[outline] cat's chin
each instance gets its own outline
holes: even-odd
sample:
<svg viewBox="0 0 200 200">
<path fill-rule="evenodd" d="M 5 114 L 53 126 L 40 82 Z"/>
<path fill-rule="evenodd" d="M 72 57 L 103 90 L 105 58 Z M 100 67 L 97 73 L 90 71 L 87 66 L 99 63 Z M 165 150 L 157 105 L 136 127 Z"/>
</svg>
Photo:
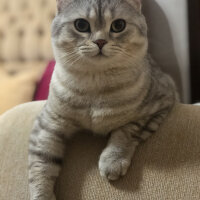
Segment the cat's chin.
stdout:
<svg viewBox="0 0 200 200">
<path fill-rule="evenodd" d="M 100 53 L 95 56 L 92 57 L 95 59 L 108 59 L 109 57 L 102 53 Z"/>
<path fill-rule="evenodd" d="M 86 64 L 86 66 L 94 68 L 94 66 L 99 66 L 97 67 L 104 66 L 110 63 L 112 59 L 108 59 L 110 58 L 104 55 L 95 55 L 97 56 L 86 57 L 81 61 Z"/>
<path fill-rule="evenodd" d="M 83 56 L 86 58 L 84 60 L 92 61 L 96 62 L 101 61 L 105 61 L 109 59 L 110 58 L 112 57 L 106 55 L 102 53 L 98 53 L 98 54 L 90 56 Z"/>
<path fill-rule="evenodd" d="M 99 52 L 101 53 L 97 53 L 96 55 L 85 55 L 82 57 L 82 61 L 80 62 L 84 62 L 86 65 L 99 66 L 105 65 L 115 62 L 115 58 L 117 58 L 113 55 L 106 55 L 105 53 Z"/>
<path fill-rule="evenodd" d="M 91 57 L 91 61 L 96 64 L 101 64 L 99 65 L 104 64 L 110 62 L 111 59 L 112 61 L 112 57 L 104 55 L 105 54 L 98 54 L 98 55 Z"/>
</svg>

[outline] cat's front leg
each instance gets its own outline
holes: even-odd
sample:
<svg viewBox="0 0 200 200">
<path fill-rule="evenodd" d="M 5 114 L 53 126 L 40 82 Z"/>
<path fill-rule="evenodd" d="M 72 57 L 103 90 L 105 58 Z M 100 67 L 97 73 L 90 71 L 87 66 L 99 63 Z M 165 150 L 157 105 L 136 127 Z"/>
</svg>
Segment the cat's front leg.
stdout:
<svg viewBox="0 0 200 200">
<path fill-rule="evenodd" d="M 131 135 L 125 132 L 124 132 L 123 128 L 121 128 L 111 133 L 111 137 L 110 138 L 107 146 L 103 151 L 100 157 L 99 162 L 99 168 L 101 176 L 105 177 L 109 180 L 117 180 L 120 176 L 124 176 L 126 173 L 130 165 L 132 157 L 139 142 L 136 140 L 131 138 Z"/>
<path fill-rule="evenodd" d="M 112 132 L 107 146 L 101 154 L 99 162 L 99 166 L 100 174 L 110 180 L 117 180 L 121 176 L 125 175 L 131 163 L 132 158 L 136 148 L 140 142 L 144 141 L 154 133 L 156 132 L 159 126 L 166 116 L 169 110 L 165 110 L 154 114 L 148 118 L 136 122 L 132 122 Z"/>
<path fill-rule="evenodd" d="M 76 128 L 71 122 L 66 120 L 66 122 L 61 125 L 62 120 L 58 115 L 57 118 L 54 114 L 54 117 L 50 116 L 44 111 L 36 120 L 32 131 L 30 136 L 29 151 L 29 177 L 30 199 L 33 200 L 56 200 L 55 196 L 54 191 L 55 182 L 59 174 L 63 160 L 65 149 L 65 145 L 67 137 L 69 137 L 75 132 Z"/>
</svg>

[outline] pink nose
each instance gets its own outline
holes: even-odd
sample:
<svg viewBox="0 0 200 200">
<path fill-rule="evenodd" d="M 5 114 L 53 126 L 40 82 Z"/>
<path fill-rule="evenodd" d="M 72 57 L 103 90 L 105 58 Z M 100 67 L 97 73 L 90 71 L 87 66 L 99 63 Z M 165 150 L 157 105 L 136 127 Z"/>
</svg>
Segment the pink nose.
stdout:
<svg viewBox="0 0 200 200">
<path fill-rule="evenodd" d="M 99 49 L 102 49 L 105 44 L 107 44 L 107 41 L 102 39 L 100 39 L 93 42 L 98 45 Z"/>
</svg>

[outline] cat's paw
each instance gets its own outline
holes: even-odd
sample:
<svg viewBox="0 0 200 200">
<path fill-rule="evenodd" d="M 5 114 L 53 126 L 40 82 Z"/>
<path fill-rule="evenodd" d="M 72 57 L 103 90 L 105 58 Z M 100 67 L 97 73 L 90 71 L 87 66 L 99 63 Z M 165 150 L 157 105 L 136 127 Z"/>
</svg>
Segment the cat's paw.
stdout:
<svg viewBox="0 0 200 200">
<path fill-rule="evenodd" d="M 125 175 L 130 165 L 131 161 L 131 159 L 124 157 L 121 153 L 115 152 L 106 152 L 106 150 L 103 150 L 105 151 L 101 154 L 99 162 L 99 168 L 101 176 L 105 177 L 109 180 L 113 181 L 119 179 L 120 177 Z"/>
<path fill-rule="evenodd" d="M 48 196 L 41 196 L 41 194 L 39 198 L 38 195 L 30 198 L 30 200 L 56 200 L 56 196 L 54 194 L 47 197 Z"/>
</svg>

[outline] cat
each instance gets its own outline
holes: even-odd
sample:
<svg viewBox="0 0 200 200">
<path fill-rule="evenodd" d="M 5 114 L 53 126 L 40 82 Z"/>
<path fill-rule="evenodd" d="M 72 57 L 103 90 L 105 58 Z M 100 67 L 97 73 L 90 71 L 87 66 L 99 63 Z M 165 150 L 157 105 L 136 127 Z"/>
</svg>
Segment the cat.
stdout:
<svg viewBox="0 0 200 200">
<path fill-rule="evenodd" d="M 170 111 L 178 100 L 175 83 L 167 74 L 163 73 L 148 53 L 147 25 L 142 10 L 141 0 L 57 0 L 57 14 L 52 24 L 52 43 L 56 64 L 51 81 L 49 94 L 47 102 L 35 121 L 30 135 L 29 150 L 29 183 L 31 200 L 55 200 L 54 188 L 55 182 L 61 168 L 65 152 L 65 141 L 81 130 L 89 130 L 97 134 L 110 137 L 107 146 L 100 155 L 99 166 L 100 174 L 110 180 L 116 180 L 121 176 L 125 175 L 137 146 L 155 133 Z"/>
</svg>

